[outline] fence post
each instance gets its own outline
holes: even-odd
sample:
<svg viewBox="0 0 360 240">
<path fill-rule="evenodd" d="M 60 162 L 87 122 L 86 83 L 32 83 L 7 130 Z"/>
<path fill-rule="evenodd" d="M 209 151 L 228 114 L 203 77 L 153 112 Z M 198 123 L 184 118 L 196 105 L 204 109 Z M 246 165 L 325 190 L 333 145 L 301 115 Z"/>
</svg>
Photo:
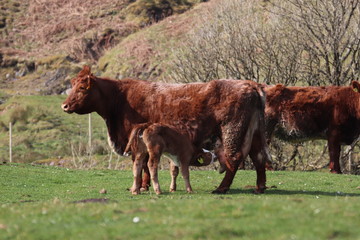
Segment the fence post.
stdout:
<svg viewBox="0 0 360 240">
<path fill-rule="evenodd" d="M 93 165 L 92 152 L 92 127 L 91 114 L 92 113 L 88 114 L 88 138 L 89 136 L 88 143 L 88 156 L 90 163 L 90 167 L 94 166 Z"/>
<path fill-rule="evenodd" d="M 92 126 L 91 118 L 91 114 L 90 112 L 88 119 L 88 128 L 89 140 L 89 144 L 88 142 L 89 146 L 89 151 L 91 156 L 92 142 L 92 130 L 91 132 L 92 128 L 91 130 Z"/>
<path fill-rule="evenodd" d="M 12 161 L 12 123 L 10 120 L 9 125 L 9 160 L 11 164 Z"/>
</svg>

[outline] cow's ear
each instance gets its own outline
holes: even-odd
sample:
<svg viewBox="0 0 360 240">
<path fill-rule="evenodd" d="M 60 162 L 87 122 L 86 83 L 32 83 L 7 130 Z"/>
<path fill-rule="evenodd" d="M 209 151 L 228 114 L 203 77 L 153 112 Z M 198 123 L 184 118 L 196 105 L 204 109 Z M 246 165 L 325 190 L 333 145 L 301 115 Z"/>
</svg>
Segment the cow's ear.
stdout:
<svg viewBox="0 0 360 240">
<path fill-rule="evenodd" d="M 352 81 L 351 85 L 354 92 L 360 92 L 360 83 L 356 81 Z"/>
<path fill-rule="evenodd" d="M 91 70 L 90 66 L 86 65 L 84 65 L 83 69 L 79 72 L 78 77 L 83 77 L 91 74 Z"/>
<path fill-rule="evenodd" d="M 90 89 L 91 86 L 93 81 L 92 76 L 91 74 L 87 76 L 86 81 L 86 89 Z"/>
</svg>

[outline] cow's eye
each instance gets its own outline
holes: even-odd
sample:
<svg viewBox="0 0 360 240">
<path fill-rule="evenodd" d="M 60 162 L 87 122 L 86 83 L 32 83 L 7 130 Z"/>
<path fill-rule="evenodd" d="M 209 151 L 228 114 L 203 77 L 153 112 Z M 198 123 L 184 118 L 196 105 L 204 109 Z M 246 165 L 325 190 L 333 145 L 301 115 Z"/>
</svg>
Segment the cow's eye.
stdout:
<svg viewBox="0 0 360 240">
<path fill-rule="evenodd" d="M 79 88 L 80 90 L 84 90 L 87 89 L 83 86 L 80 86 Z"/>
</svg>

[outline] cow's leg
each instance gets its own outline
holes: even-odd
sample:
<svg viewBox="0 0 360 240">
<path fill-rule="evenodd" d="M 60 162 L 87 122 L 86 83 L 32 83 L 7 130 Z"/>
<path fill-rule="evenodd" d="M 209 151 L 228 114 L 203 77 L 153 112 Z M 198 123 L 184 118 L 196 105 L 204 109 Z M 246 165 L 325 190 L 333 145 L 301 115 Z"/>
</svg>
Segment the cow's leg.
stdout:
<svg viewBox="0 0 360 240">
<path fill-rule="evenodd" d="M 268 149 L 263 132 L 259 130 L 258 130 L 254 133 L 251 148 L 249 153 L 250 157 L 251 158 L 256 169 L 257 177 L 257 184 L 256 188 L 255 193 L 263 193 L 266 188 L 266 175 L 265 170 L 266 164 L 267 162 L 271 162 L 271 158 Z"/>
<path fill-rule="evenodd" d="M 143 191 L 148 191 L 149 189 L 150 184 L 151 186 L 150 181 L 150 174 L 149 169 L 147 164 L 148 160 L 148 156 L 146 156 L 145 160 L 143 162 L 143 172 L 141 186 L 140 190 Z"/>
<path fill-rule="evenodd" d="M 240 163 L 244 161 L 246 157 L 249 153 L 253 137 L 254 130 L 258 128 L 258 115 L 254 114 L 251 118 L 247 118 L 244 122 L 238 121 L 234 121 L 234 123 L 222 126 L 222 135 L 223 151 L 225 158 L 226 167 L 226 172 L 224 177 L 219 187 L 212 192 L 215 193 L 222 194 L 228 191 L 238 169 Z"/>
<path fill-rule="evenodd" d="M 141 181 L 141 173 L 143 166 L 143 162 L 145 157 L 143 154 L 139 153 L 138 155 L 137 153 L 133 162 L 133 178 L 134 176 L 133 184 L 130 190 L 133 195 L 136 195 L 140 193 Z"/>
<path fill-rule="evenodd" d="M 331 174 L 332 173 L 336 173 L 341 174 L 340 162 L 339 161 L 340 157 L 341 145 L 338 139 L 340 138 L 338 136 L 333 131 L 329 137 L 328 140 L 328 145 L 330 158 L 330 162 L 329 166 Z"/>
<path fill-rule="evenodd" d="M 241 161 L 245 160 L 244 159 L 240 153 L 238 156 L 234 157 L 227 157 L 226 166 L 227 166 L 225 170 L 225 175 L 221 183 L 217 189 L 212 192 L 212 193 L 217 194 L 223 194 L 227 192 L 228 191 L 237 171 L 239 165 Z M 226 153 L 225 156 L 227 156 Z"/>
<path fill-rule="evenodd" d="M 245 156 L 243 154 L 239 148 L 238 150 L 238 145 L 236 142 L 235 138 L 226 136 L 222 138 L 224 139 L 224 140 L 222 157 L 225 165 L 226 165 L 225 171 L 225 175 L 221 183 L 217 189 L 212 192 L 213 193 L 218 194 L 222 194 L 226 193 L 229 189 L 231 185 L 236 173 L 241 162 L 244 161 Z"/>
<path fill-rule="evenodd" d="M 175 192 L 176 190 L 176 180 L 179 173 L 179 167 L 178 167 L 174 164 L 172 160 L 170 162 L 170 173 L 171 177 L 170 192 Z"/>
<path fill-rule="evenodd" d="M 225 172 L 226 170 L 226 157 L 225 157 L 223 145 L 221 141 L 219 140 L 217 140 L 215 144 L 214 152 L 219 162 L 219 173 L 221 174 Z"/>
<path fill-rule="evenodd" d="M 278 117 L 270 117 L 271 113 L 268 113 L 266 110 L 265 113 L 265 137 L 267 148 L 267 150 L 271 142 L 273 133 L 277 124 L 278 124 L 278 120 L 277 122 Z M 266 160 L 265 166 L 267 170 L 274 170 L 273 165 L 272 159 L 268 157 Z"/>
<path fill-rule="evenodd" d="M 149 153 L 149 158 L 148 165 L 150 173 L 151 179 L 155 193 L 157 194 L 161 194 L 160 185 L 158 179 L 158 166 L 161 154 L 160 155 L 151 153 Z"/>
<path fill-rule="evenodd" d="M 222 164 L 226 165 L 225 171 L 225 175 L 221 183 L 217 189 L 211 192 L 217 194 L 223 194 L 228 191 L 237 171 L 239 164 L 245 159 L 239 147 L 240 144 L 237 143 L 238 137 L 241 133 L 236 132 L 231 130 L 236 129 L 236 128 L 232 126 L 223 126 L 222 131 L 222 146 L 217 153 L 219 158 L 219 160 Z M 241 135 L 246 135 L 244 133 Z"/>
</svg>

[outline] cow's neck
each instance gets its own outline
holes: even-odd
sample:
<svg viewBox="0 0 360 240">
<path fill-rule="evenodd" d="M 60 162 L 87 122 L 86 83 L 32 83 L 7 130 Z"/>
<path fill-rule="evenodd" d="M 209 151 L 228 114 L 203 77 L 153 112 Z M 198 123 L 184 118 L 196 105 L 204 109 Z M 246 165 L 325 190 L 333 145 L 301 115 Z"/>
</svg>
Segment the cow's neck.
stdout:
<svg viewBox="0 0 360 240">
<path fill-rule="evenodd" d="M 120 86 L 119 81 L 107 79 L 103 79 L 97 78 L 96 81 L 97 88 L 99 91 L 99 104 L 96 108 L 96 112 L 103 118 L 107 126 L 108 132 L 108 138 L 109 144 L 113 149 L 113 150 L 119 154 L 122 154 L 127 142 L 127 129 L 125 129 L 124 118 L 121 111 L 123 103 L 121 100 L 122 95 Z"/>
</svg>

